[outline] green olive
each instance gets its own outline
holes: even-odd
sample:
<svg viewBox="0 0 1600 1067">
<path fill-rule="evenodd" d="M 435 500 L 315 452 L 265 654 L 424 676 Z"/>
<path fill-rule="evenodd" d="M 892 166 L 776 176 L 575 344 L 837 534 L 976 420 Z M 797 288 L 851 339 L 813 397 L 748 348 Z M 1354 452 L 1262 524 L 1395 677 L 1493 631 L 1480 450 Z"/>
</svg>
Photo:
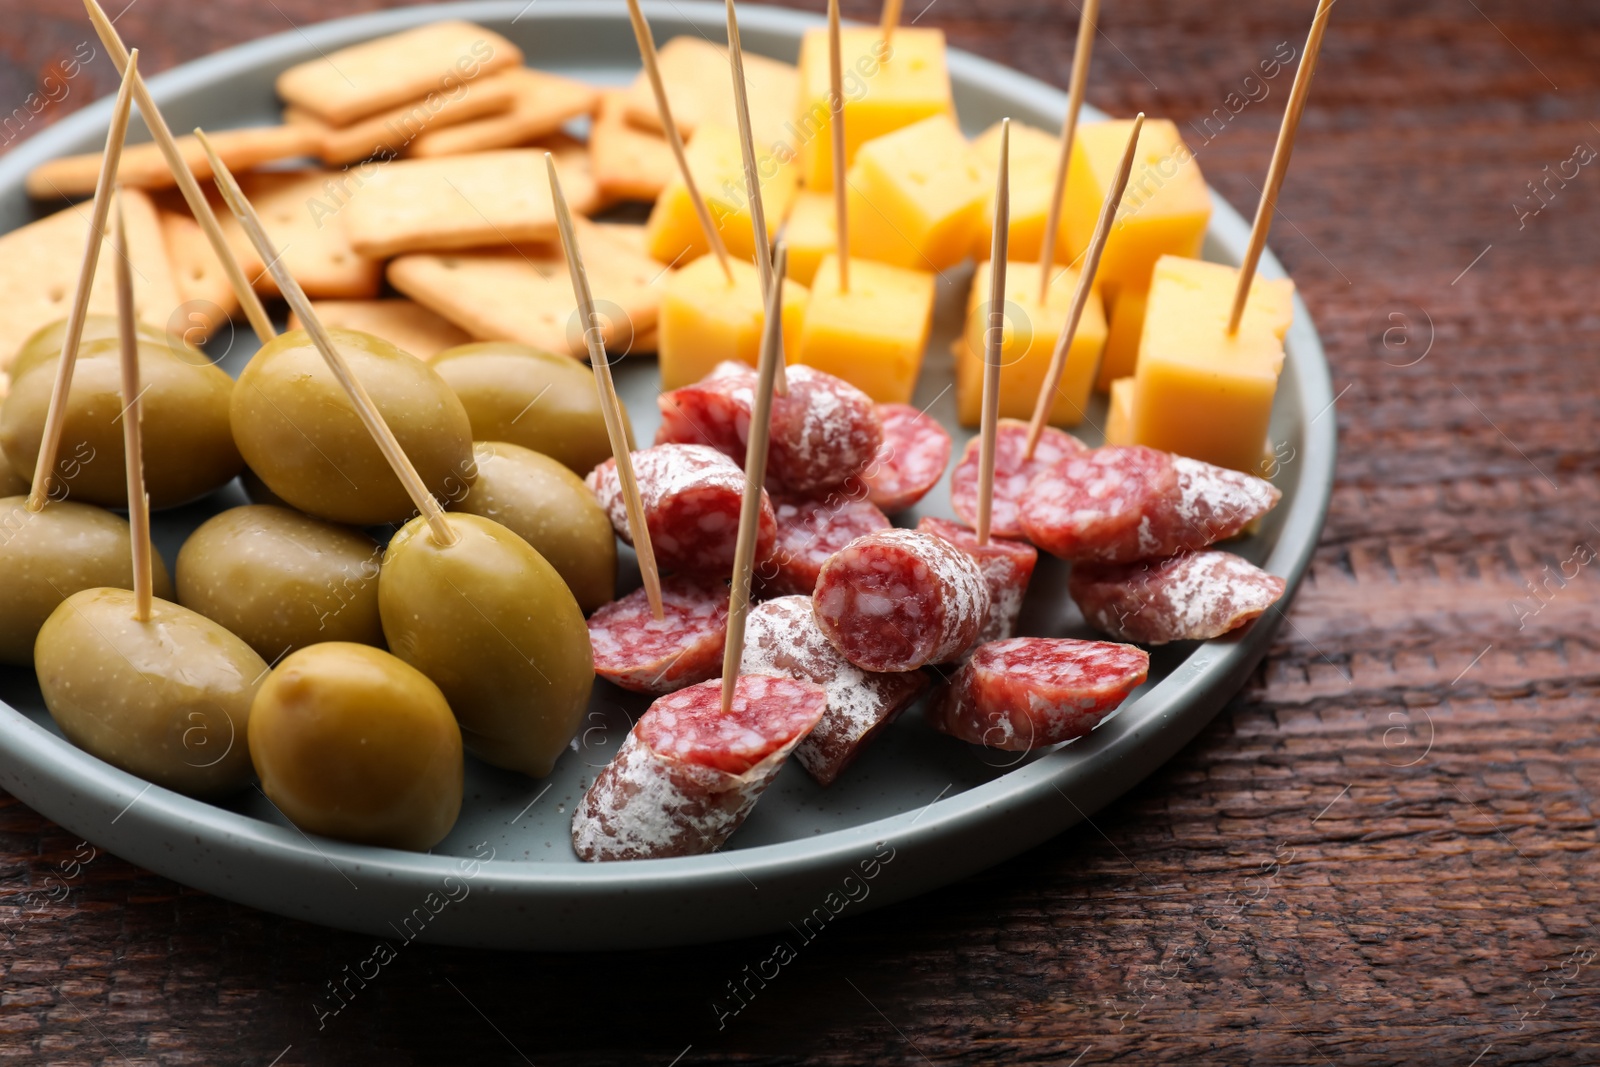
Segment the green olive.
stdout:
<svg viewBox="0 0 1600 1067">
<path fill-rule="evenodd" d="M 241 486 L 246 496 L 252 503 L 287 508 L 291 507 L 269 489 L 256 473 L 247 466 L 240 472 Z"/>
<path fill-rule="evenodd" d="M 35 651 L 35 668 L 47 708 L 69 740 L 100 759 L 161 786 L 195 796 L 215 796 L 238 788 L 250 781 L 251 769 L 247 736 L 251 702 L 269 667 L 247 644 L 204 616 L 157 597 L 147 622 L 135 620 L 135 594 L 123 589 L 95 588 L 76 592 L 55 609 L 40 631 Z"/>
<path fill-rule="evenodd" d="M 66 319 L 61 319 L 40 328 L 23 343 L 13 360 L 10 372 L 15 379 L 36 364 L 51 361 L 60 355 L 65 339 Z M 186 363 L 209 364 L 210 360 L 198 349 L 174 334 L 141 322 L 136 327 L 137 337 L 165 348 Z M 91 314 L 86 316 L 80 342 L 80 356 L 84 346 L 97 341 L 116 340 L 120 335 L 118 318 L 114 315 Z M 112 346 L 112 351 L 117 352 L 117 346 Z"/>
<path fill-rule="evenodd" d="M 473 343 L 444 350 L 430 364 L 459 396 L 469 416 L 474 440 L 510 442 L 549 456 L 583 476 L 612 455 L 593 371 L 571 357 L 512 342 Z"/>
<path fill-rule="evenodd" d="M 27 494 L 31 484 L 31 471 L 24 473 L 14 468 L 2 449 L 0 449 L 0 498 Z"/>
<path fill-rule="evenodd" d="M 581 724 L 594 679 L 591 647 L 584 616 L 557 571 L 522 539 L 498 523 L 475 515 L 449 514 L 445 519 L 458 537 L 452 545 L 440 546 L 423 517 L 412 520 L 395 535 L 385 554 L 379 581 L 379 602 L 385 636 L 395 654 L 423 672 L 441 688 L 460 723 L 467 749 L 493 765 L 540 777 L 547 776 Z"/>
<path fill-rule="evenodd" d="M 495 520 L 523 538 L 559 572 L 586 615 L 615 597 L 616 537 L 608 517 L 582 479 L 556 460 L 525 448 L 502 442 L 477 442 L 474 447 L 478 476 L 465 497 L 451 505 L 454 510 Z"/>
<path fill-rule="evenodd" d="M 178 602 L 226 627 L 270 662 L 295 649 L 324 642 L 350 642 L 380 646 L 384 643 L 378 610 L 377 581 L 382 552 L 377 543 L 363 533 L 277 507 L 253 505 L 228 509 L 205 522 L 188 537 L 176 561 Z"/>
<path fill-rule="evenodd" d="M 424 851 L 443 840 L 457 820 L 463 798 L 464 761 L 461 732 L 440 689 L 422 673 L 388 653 L 365 645 L 331 642 L 299 650 L 281 661 L 257 692 L 249 719 L 249 752 L 266 796 L 297 826 L 306 831 L 352 842 Z"/>
<path fill-rule="evenodd" d="M 249 466 L 275 494 L 295 508 L 331 521 L 362 525 L 404 522 L 416 509 L 306 331 L 294 329 L 266 344 L 248 363 L 234 392 L 231 414 L 234 439 Z M 329 331 L 354 376 L 364 387 L 432 494 L 445 498 L 460 494 L 471 481 L 471 428 L 461 402 L 429 365 L 381 339 L 358 331 L 335 329 Z"/>
<path fill-rule="evenodd" d="M 197 366 L 172 357 L 164 345 L 141 340 L 139 358 L 146 481 L 152 508 L 174 507 L 203 495 L 232 480 L 243 466 L 229 426 L 229 399 L 235 388 L 232 378 L 209 362 Z M 85 345 L 75 366 L 58 456 L 81 456 L 80 468 L 74 476 L 60 475 L 70 498 L 111 507 L 127 506 L 123 443 L 121 376 L 118 342 L 101 340 Z M 56 359 L 36 363 L 16 380 L 0 411 L 0 442 L 13 465 L 30 471 L 36 462 L 55 377 Z"/>
<path fill-rule="evenodd" d="M 39 512 L 29 512 L 25 496 L 0 498 L 0 627 L 0 663 L 24 666 L 33 663 L 35 639 L 45 621 L 67 597 L 82 590 L 103 587 L 132 588 L 131 533 L 127 521 L 98 507 L 70 501 L 50 501 Z M 155 596 L 171 599 L 173 586 L 161 557 L 153 554 Z"/>
</svg>

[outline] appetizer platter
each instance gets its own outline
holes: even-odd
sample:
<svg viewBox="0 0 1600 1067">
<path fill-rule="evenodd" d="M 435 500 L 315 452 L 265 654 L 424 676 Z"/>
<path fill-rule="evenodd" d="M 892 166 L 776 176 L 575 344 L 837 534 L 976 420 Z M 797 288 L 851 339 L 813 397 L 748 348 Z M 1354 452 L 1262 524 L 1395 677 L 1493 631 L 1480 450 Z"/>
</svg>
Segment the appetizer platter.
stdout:
<svg viewBox="0 0 1600 1067">
<path fill-rule="evenodd" d="M 403 9 L 306 27 L 142 80 L 136 51 L 89 0 L 89 19 L 122 75 L 120 90 L 0 158 L 0 285 L 15 312 L 0 341 L 0 786 L 95 844 L 183 883 L 282 914 L 389 938 L 502 948 L 633 949 L 746 935 L 908 898 L 1003 860 L 1090 816 L 1172 755 L 1234 694 L 1264 653 L 1314 549 L 1332 486 L 1335 397 L 1309 312 L 1265 244 L 1332 0 L 1318 3 L 1253 227 L 1209 190 L 1176 125 L 1155 115 L 1111 120 L 1082 103 L 1099 3 L 1086 3 L 1068 94 L 948 47 L 935 24 L 903 25 L 892 1 L 876 27 L 734 3 L 479 3 Z"/>
</svg>

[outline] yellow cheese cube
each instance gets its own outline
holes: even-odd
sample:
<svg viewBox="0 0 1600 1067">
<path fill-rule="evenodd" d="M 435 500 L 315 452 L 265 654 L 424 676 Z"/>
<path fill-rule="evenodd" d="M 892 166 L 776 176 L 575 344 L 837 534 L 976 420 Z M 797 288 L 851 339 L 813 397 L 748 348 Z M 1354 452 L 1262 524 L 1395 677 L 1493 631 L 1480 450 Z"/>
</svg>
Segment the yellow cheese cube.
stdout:
<svg viewBox="0 0 1600 1067">
<path fill-rule="evenodd" d="M 799 344 L 791 353 L 791 362 L 805 364 L 848 381 L 880 403 L 907 403 L 912 396 L 930 329 L 935 288 L 933 275 L 865 260 L 849 260 L 849 291 L 840 292 L 838 256 L 831 254 L 823 259 L 814 277 Z"/>
<path fill-rule="evenodd" d="M 1078 272 L 1055 266 L 1045 305 L 1038 304 L 1039 264 L 1010 262 L 1007 271 L 1005 326 L 1002 336 L 999 417 L 1030 420 L 1078 284 Z M 1101 299 L 1091 290 L 1079 323 L 1049 417 L 1052 425 L 1076 426 L 1084 415 L 1095 370 L 1108 334 Z M 980 424 L 984 337 L 987 331 L 992 265 L 984 261 L 975 269 L 963 339 L 956 347 L 958 417 L 964 426 Z"/>
<path fill-rule="evenodd" d="M 1044 131 L 1014 121 L 1011 125 L 1009 151 L 1009 258 L 1020 261 L 1038 261 L 1060 152 L 1060 139 Z M 977 138 L 971 145 L 974 164 L 978 167 L 986 192 L 975 233 L 972 254 L 975 261 L 989 259 L 993 235 L 994 197 L 997 176 L 1000 126 L 997 122 Z M 1064 209 L 1058 224 L 1057 248 L 1065 246 L 1066 215 Z"/>
<path fill-rule="evenodd" d="M 850 170 L 848 200 L 850 255 L 913 269 L 940 271 L 967 258 L 986 189 L 958 128 L 950 118 L 940 114 L 863 144 Z"/>
<path fill-rule="evenodd" d="M 1108 391 L 1115 380 L 1131 376 L 1135 370 L 1149 292 L 1143 289 L 1124 288 L 1118 292 L 1111 306 L 1109 333 L 1095 387 L 1102 391 Z"/>
<path fill-rule="evenodd" d="M 1109 404 L 1104 436 L 1106 445 L 1129 445 L 1133 444 L 1132 429 L 1132 414 L 1135 383 L 1131 376 L 1116 379 L 1109 385 Z"/>
<path fill-rule="evenodd" d="M 731 286 L 716 259 L 706 256 L 667 276 L 662 296 L 658 324 L 658 355 L 662 389 L 669 390 L 701 380 L 720 362 L 733 359 L 755 366 L 758 361 L 764 310 L 758 272 L 754 264 L 732 259 L 730 263 L 734 277 Z M 785 351 L 792 354 L 799 340 L 809 295 L 805 287 L 788 280 L 784 283 L 781 309 Z"/>
<path fill-rule="evenodd" d="M 1104 294 L 1112 297 L 1122 288 L 1147 289 L 1154 262 L 1163 255 L 1198 256 L 1211 213 L 1210 195 L 1192 151 L 1183 143 L 1175 124 L 1168 120 L 1147 120 L 1141 131 L 1133 167 L 1096 276 Z M 1069 263 L 1087 249 L 1107 191 L 1116 178 L 1132 125 L 1129 119 L 1080 125 L 1075 136 L 1069 168 L 1066 229 L 1067 243 L 1060 258 Z"/>
<path fill-rule="evenodd" d="M 933 115 L 954 113 L 944 34 L 938 29 L 900 26 L 887 45 L 876 27 L 848 27 L 841 30 L 842 85 L 847 167 L 862 144 Z M 798 149 L 805 186 L 826 192 L 833 188 L 831 91 L 827 29 L 818 27 L 803 35 L 799 57 L 800 83 L 799 113 L 788 131 Z"/>
<path fill-rule="evenodd" d="M 1133 403 L 1133 441 L 1239 470 L 1253 470 L 1259 462 L 1284 353 L 1283 341 L 1292 317 L 1293 284 L 1288 280 L 1254 279 L 1239 332 L 1227 335 L 1227 321 L 1238 276 L 1236 268 L 1169 256 L 1158 261 L 1153 274 L 1137 362 Z"/>
<path fill-rule="evenodd" d="M 738 132 L 724 125 L 707 123 L 698 127 L 685 152 L 690 169 L 731 257 L 752 262 L 755 252 L 754 232 L 747 200 L 742 152 Z M 681 177 L 675 177 L 656 201 L 645 229 L 649 255 L 661 262 L 681 265 L 710 251 L 693 204 Z M 757 145 L 757 163 L 769 242 L 786 216 L 797 190 L 798 172 L 794 159 L 766 152 Z"/>
<path fill-rule="evenodd" d="M 784 239 L 788 252 L 788 276 L 805 285 L 810 285 L 823 257 L 837 251 L 835 202 L 832 194 L 801 190 L 796 196 L 784 230 Z"/>
</svg>

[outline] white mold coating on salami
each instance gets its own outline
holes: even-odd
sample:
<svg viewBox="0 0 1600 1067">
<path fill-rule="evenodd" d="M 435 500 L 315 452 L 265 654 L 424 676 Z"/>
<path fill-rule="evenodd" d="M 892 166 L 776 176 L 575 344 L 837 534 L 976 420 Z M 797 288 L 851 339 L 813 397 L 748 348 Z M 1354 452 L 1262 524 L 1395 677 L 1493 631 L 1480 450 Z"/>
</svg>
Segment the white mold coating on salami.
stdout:
<svg viewBox="0 0 1600 1067">
<path fill-rule="evenodd" d="M 1174 543 L 1163 554 L 1194 550 L 1233 536 L 1277 505 L 1282 493 L 1269 482 L 1250 474 L 1175 455 L 1173 461 L 1177 479 L 1176 517 L 1181 533 L 1173 539 Z"/>
<path fill-rule="evenodd" d="M 633 692 L 663 694 L 719 675 L 727 631 L 728 591 L 723 583 L 673 575 L 662 580 L 663 619 L 656 620 L 643 588 L 599 608 L 587 621 L 597 675 Z"/>
<path fill-rule="evenodd" d="M 1204 640 L 1222 636 L 1261 615 L 1285 593 L 1287 583 L 1231 553 L 1213 550 L 1178 555 L 1164 560 L 1118 565 L 1076 565 L 1069 579 L 1069 591 L 1090 625 L 1112 636 L 1154 646 L 1180 640 Z"/>
<path fill-rule="evenodd" d="M 858 539 L 824 563 L 814 594 L 814 612 L 822 632 L 847 660 L 867 670 L 906 671 L 956 658 L 971 644 L 988 610 L 989 598 L 985 579 L 972 557 L 939 537 L 902 529 L 886 529 Z"/>
<path fill-rule="evenodd" d="M 1019 508 L 1034 476 L 1067 457 L 1087 450 L 1087 446 L 1067 433 L 1051 427 L 1045 427 L 1031 460 L 1024 460 L 1028 423 L 1018 420 L 1001 418 L 996 427 L 995 471 L 990 530 L 993 535 L 1016 538 L 1024 536 L 1019 516 Z M 975 437 L 968 442 L 952 474 L 951 496 L 953 509 L 966 525 L 977 525 L 980 452 L 981 440 Z"/>
<path fill-rule="evenodd" d="M 985 577 L 990 597 L 990 606 L 974 643 L 979 644 L 1013 637 L 1029 584 L 1037 562 L 1038 552 L 1024 541 L 994 537 L 985 545 L 979 546 L 974 530 L 949 520 L 928 516 L 919 521 L 918 531 L 932 534 L 950 542 L 973 557 Z"/>
</svg>

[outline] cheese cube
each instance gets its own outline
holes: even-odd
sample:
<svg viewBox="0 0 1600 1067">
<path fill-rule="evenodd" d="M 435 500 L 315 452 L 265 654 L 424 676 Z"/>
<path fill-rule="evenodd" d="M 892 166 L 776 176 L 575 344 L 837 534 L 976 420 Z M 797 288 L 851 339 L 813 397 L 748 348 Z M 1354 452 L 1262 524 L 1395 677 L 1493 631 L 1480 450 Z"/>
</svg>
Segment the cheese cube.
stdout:
<svg viewBox="0 0 1600 1067">
<path fill-rule="evenodd" d="M 1117 293 L 1111 307 L 1109 333 L 1095 387 L 1102 391 L 1108 391 L 1113 381 L 1134 374 L 1143 327 L 1148 296 L 1147 289 L 1124 288 Z"/>
<path fill-rule="evenodd" d="M 887 44 L 876 27 L 846 27 L 841 30 L 841 66 L 847 167 L 862 144 L 933 115 L 954 113 L 944 34 L 939 29 L 899 26 Z M 804 184 L 817 191 L 829 191 L 833 188 L 831 87 L 827 30 L 819 27 L 805 33 L 801 42 L 799 114 L 788 130 L 798 146 Z"/>
<path fill-rule="evenodd" d="M 738 132 L 726 126 L 706 122 L 697 129 L 685 152 L 691 173 L 732 258 L 753 262 L 756 247 L 746 191 L 742 152 Z M 655 203 L 648 220 L 646 236 L 649 254 L 659 262 L 681 265 L 710 251 L 682 176 L 674 178 Z M 769 241 L 785 217 L 797 190 L 798 172 L 794 159 L 761 150 L 757 145 L 757 164 Z"/>
<path fill-rule="evenodd" d="M 1146 120 L 1141 132 L 1132 170 L 1096 276 L 1102 292 L 1111 297 L 1123 288 L 1147 289 L 1154 262 L 1163 255 L 1198 256 L 1211 214 L 1210 196 L 1192 151 L 1182 141 L 1175 124 L 1168 120 Z M 1066 227 L 1068 236 L 1065 261 L 1070 262 L 1088 248 L 1107 190 L 1114 182 L 1132 126 L 1130 119 L 1080 125 L 1075 136 L 1069 170 Z"/>
<path fill-rule="evenodd" d="M 1008 257 L 1018 261 L 1035 261 L 1039 259 L 1060 150 L 1059 138 L 1036 128 L 1012 121 L 1009 149 L 1010 220 Z M 973 161 L 979 170 L 986 194 L 977 225 L 971 254 L 976 261 L 989 259 L 992 244 L 995 188 L 997 178 L 1000 126 L 997 122 L 971 144 Z M 1057 250 L 1066 247 L 1066 214 L 1064 209 L 1058 223 Z M 1067 262 L 1067 257 L 1057 254 L 1058 261 Z"/>
<path fill-rule="evenodd" d="M 985 190 L 981 175 L 972 161 L 965 141 L 951 118 L 940 114 L 863 144 L 850 170 L 848 200 L 850 255 L 917 270 L 941 271 L 966 259 L 981 212 Z"/>
<path fill-rule="evenodd" d="M 1168 255 L 1160 259 L 1154 269 L 1138 356 L 1133 401 L 1133 441 L 1238 470 L 1253 470 L 1259 461 L 1284 356 L 1283 340 L 1292 319 L 1293 282 L 1255 277 L 1239 331 L 1231 336 L 1225 331 L 1238 275 L 1236 268 Z"/>
<path fill-rule="evenodd" d="M 1108 412 L 1104 435 L 1106 445 L 1116 445 L 1123 446 L 1132 444 L 1132 421 L 1133 399 L 1135 383 L 1131 376 L 1117 379 L 1110 383 Z"/>
<path fill-rule="evenodd" d="M 832 194 L 801 190 L 796 197 L 788 217 L 784 231 L 784 238 L 788 251 L 788 275 L 804 285 L 810 285 L 823 257 L 837 251 L 835 202 Z"/>
<path fill-rule="evenodd" d="M 1002 336 L 999 417 L 1030 420 L 1059 336 L 1066 324 L 1078 280 L 1078 272 L 1055 266 L 1045 305 L 1038 304 L 1038 263 L 1010 262 L 1007 271 L 1005 326 Z M 1084 416 L 1096 367 L 1108 334 L 1101 299 L 1091 290 L 1071 346 L 1048 420 L 1054 425 L 1076 426 Z M 958 417 L 964 426 L 980 424 L 983 361 L 992 265 L 984 261 L 975 270 L 964 334 L 956 349 Z"/>
<path fill-rule="evenodd" d="M 848 381 L 880 403 L 908 403 L 912 397 L 930 329 L 935 290 L 934 277 L 929 274 L 865 260 L 849 260 L 849 291 L 840 292 L 838 256 L 831 254 L 823 259 L 815 274 L 798 347 L 791 352 L 791 362 L 805 364 Z"/>
<path fill-rule="evenodd" d="M 754 264 L 738 260 L 729 261 L 734 277 L 731 286 L 715 257 L 705 256 L 668 275 L 662 295 L 658 323 L 658 355 L 662 390 L 668 390 L 699 381 L 723 360 L 738 360 L 753 366 L 758 363 L 764 308 L 758 272 Z M 788 280 L 784 283 L 781 308 L 785 353 L 792 353 L 798 343 L 809 294 L 803 286 Z"/>
</svg>

